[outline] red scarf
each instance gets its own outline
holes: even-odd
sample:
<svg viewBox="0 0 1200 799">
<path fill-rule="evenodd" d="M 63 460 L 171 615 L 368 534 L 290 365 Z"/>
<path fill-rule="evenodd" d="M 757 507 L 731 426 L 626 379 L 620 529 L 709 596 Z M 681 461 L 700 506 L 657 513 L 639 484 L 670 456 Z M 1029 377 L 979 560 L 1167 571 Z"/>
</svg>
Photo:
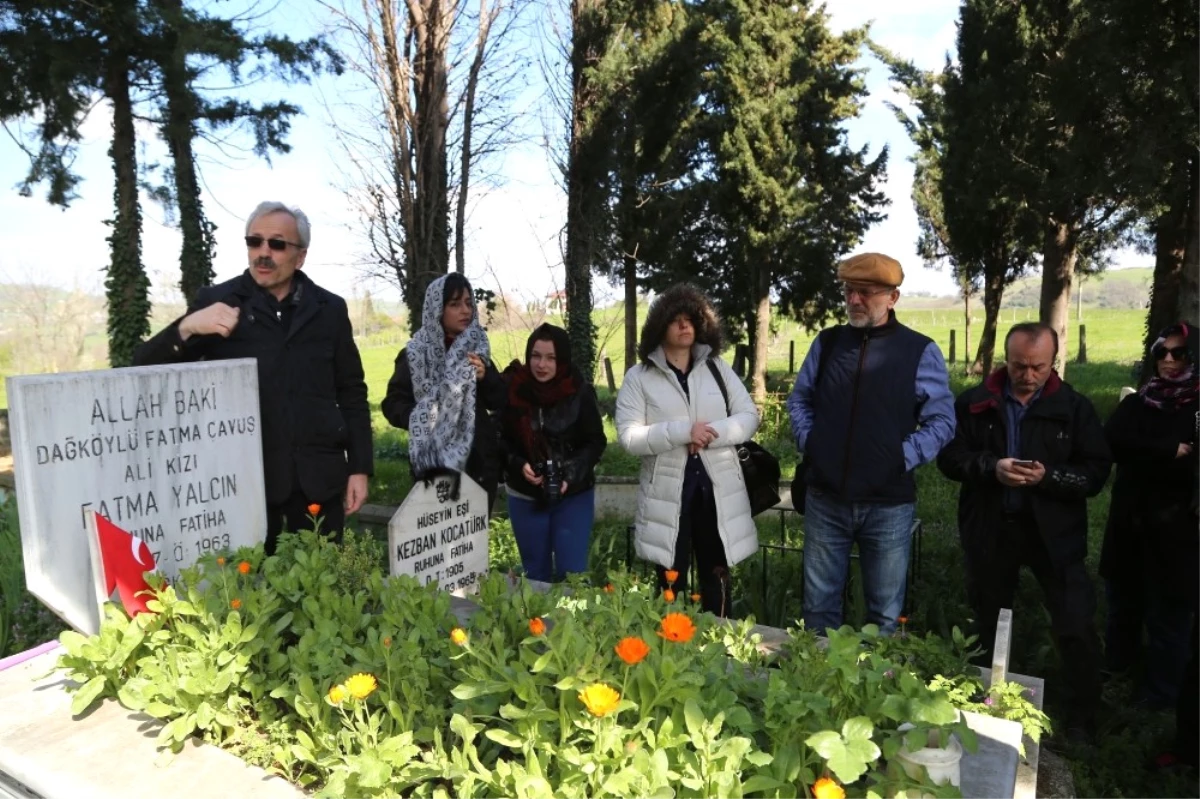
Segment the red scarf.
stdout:
<svg viewBox="0 0 1200 799">
<path fill-rule="evenodd" d="M 507 414 L 511 423 L 515 424 L 527 458 L 531 462 L 545 459 L 549 455 L 544 439 L 533 430 L 532 421 L 538 409 L 551 407 L 575 394 L 579 389 L 579 378 L 574 369 L 561 367 L 552 379 L 544 383 L 537 381 L 527 365 L 522 365 L 513 372 L 509 385 Z"/>
</svg>

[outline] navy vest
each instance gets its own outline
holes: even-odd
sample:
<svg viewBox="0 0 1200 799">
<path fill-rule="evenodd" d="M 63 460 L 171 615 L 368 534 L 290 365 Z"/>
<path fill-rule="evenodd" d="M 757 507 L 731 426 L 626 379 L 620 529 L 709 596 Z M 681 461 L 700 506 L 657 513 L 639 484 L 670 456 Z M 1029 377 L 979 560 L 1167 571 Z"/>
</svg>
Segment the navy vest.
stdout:
<svg viewBox="0 0 1200 799">
<path fill-rule="evenodd" d="M 813 400 L 813 425 L 806 442 L 807 484 L 850 502 L 902 503 L 915 501 L 916 491 L 913 475 L 906 471 L 902 441 L 918 427 L 916 378 L 919 362 L 931 339 L 898 323 L 893 312 L 887 324 L 863 330 L 840 324 L 822 344 L 832 347 Z"/>
</svg>

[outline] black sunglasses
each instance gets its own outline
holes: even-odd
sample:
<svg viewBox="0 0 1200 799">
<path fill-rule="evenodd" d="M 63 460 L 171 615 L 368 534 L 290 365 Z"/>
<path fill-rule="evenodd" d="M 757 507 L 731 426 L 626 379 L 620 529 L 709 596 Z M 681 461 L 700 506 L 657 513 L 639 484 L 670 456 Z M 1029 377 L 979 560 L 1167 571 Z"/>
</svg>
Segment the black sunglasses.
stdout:
<svg viewBox="0 0 1200 799">
<path fill-rule="evenodd" d="M 1169 354 L 1177 361 L 1188 360 L 1189 356 L 1188 350 L 1186 346 L 1181 346 L 1170 348 L 1160 345 L 1153 348 L 1153 353 L 1156 360 L 1163 360 Z"/>
<path fill-rule="evenodd" d="M 256 235 L 249 235 L 244 238 L 247 247 L 251 249 L 256 249 L 260 247 L 265 240 L 269 248 L 274 251 L 284 251 L 288 245 L 303 249 L 302 245 L 281 239 L 264 239 L 264 237 Z"/>
</svg>

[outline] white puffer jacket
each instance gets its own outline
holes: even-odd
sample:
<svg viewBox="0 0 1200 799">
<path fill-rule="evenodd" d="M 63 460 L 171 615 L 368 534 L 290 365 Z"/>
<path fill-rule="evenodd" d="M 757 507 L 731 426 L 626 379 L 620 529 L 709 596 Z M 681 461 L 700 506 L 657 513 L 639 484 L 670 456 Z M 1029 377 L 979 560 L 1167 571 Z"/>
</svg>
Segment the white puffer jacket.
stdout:
<svg viewBox="0 0 1200 799">
<path fill-rule="evenodd" d="M 741 561 L 758 551 L 757 534 L 736 448 L 754 435 L 760 423 L 759 413 L 740 379 L 724 361 L 715 358 L 729 393 L 730 414 L 715 378 L 706 363 L 711 347 L 697 343 L 692 349 L 693 365 L 688 377 L 688 396 L 668 366 L 661 346 L 650 355 L 651 364 L 639 364 L 626 374 L 616 402 L 616 422 L 620 445 L 631 454 L 642 457 L 635 525 L 635 543 L 638 556 L 668 568 L 673 565 L 682 503 L 682 490 L 692 426 L 699 421 L 707 422 L 719 436 L 699 455 L 713 483 L 719 530 L 729 566 Z"/>
</svg>

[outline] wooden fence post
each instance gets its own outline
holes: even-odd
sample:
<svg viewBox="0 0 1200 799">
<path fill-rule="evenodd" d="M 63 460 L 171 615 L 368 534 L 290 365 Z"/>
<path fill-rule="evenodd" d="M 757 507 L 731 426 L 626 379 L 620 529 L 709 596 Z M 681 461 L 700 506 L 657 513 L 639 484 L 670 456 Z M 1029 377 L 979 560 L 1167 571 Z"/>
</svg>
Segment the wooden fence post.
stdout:
<svg viewBox="0 0 1200 799">
<path fill-rule="evenodd" d="M 949 335 L 950 335 L 949 342 L 949 357 L 948 362 L 953 365 L 956 361 L 956 331 L 951 328 Z"/>
<path fill-rule="evenodd" d="M 1079 324 L 1079 333 L 1077 357 L 1077 363 L 1083 364 L 1087 363 L 1086 324 Z"/>
<path fill-rule="evenodd" d="M 789 374 L 795 374 L 795 341 L 791 340 L 789 343 Z"/>
<path fill-rule="evenodd" d="M 608 387 L 610 392 L 616 392 L 616 387 L 611 359 L 609 357 L 605 357 L 603 361 L 607 380 Z"/>
</svg>

